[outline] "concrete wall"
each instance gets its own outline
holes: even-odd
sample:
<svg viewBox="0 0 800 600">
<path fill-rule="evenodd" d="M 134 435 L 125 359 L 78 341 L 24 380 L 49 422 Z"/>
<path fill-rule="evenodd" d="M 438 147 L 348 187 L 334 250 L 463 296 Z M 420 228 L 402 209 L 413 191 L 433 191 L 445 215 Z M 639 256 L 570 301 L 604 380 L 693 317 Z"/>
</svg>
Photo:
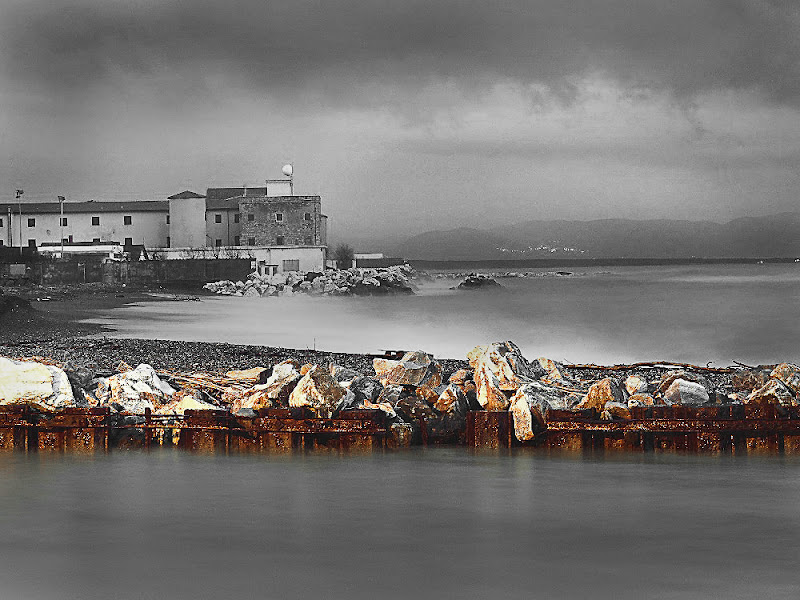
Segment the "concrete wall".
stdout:
<svg viewBox="0 0 800 600">
<path fill-rule="evenodd" d="M 149 247 L 165 245 L 170 230 L 166 222 L 167 212 L 123 212 L 70 213 L 65 209 L 64 215 L 67 220 L 67 225 L 63 227 L 63 237 L 68 239 L 72 236 L 74 242 L 91 242 L 98 238 L 102 241 L 113 241 L 124 243 L 127 237 L 134 244 L 142 244 Z M 28 240 L 34 239 L 37 245 L 43 242 L 61 242 L 60 213 L 36 214 L 25 215 L 23 203 L 22 224 L 22 245 L 28 245 Z M 18 215 L 14 212 L 10 230 L 14 245 L 19 245 Z M 0 236 L 7 240 L 8 215 L 3 215 L 4 227 L 0 232 Z M 131 225 L 124 225 L 124 216 L 131 216 Z M 99 217 L 99 225 L 92 225 L 92 217 Z M 35 220 L 35 225 L 31 227 L 27 224 L 29 218 Z"/>
<path fill-rule="evenodd" d="M 169 212 L 170 216 L 169 233 L 170 240 L 169 247 L 201 247 L 207 245 L 205 211 L 206 198 L 187 198 L 185 199 L 169 199 Z M 166 240 L 158 247 L 167 247 Z"/>
<path fill-rule="evenodd" d="M 205 224 L 207 236 L 206 241 L 206 245 L 211 246 L 215 246 L 218 240 L 222 246 L 234 246 L 245 245 L 244 241 L 240 239 L 238 244 L 236 240 L 241 234 L 241 223 L 236 223 L 236 216 L 239 212 L 238 207 L 235 209 L 215 209 L 209 210 L 206 214 Z M 220 221 L 216 223 L 218 216 Z"/>
<path fill-rule="evenodd" d="M 103 282 L 108 283 L 123 283 L 133 285 L 144 285 L 154 283 L 160 283 L 181 284 L 192 287 L 198 287 L 208 282 L 222 280 L 244 280 L 252 271 L 250 259 L 218 260 L 174 260 L 123 262 L 106 262 L 103 266 Z"/>
<path fill-rule="evenodd" d="M 321 213 L 321 202 L 319 196 L 271 196 L 269 197 L 248 197 L 240 199 L 241 223 L 241 240 L 244 245 L 267 246 L 324 246 L 326 222 Z M 248 215 L 253 215 L 252 221 Z M 282 220 L 277 220 L 279 214 Z"/>
<path fill-rule="evenodd" d="M 326 248 L 315 246 L 310 247 L 268 248 L 252 248 L 252 253 L 258 265 L 262 269 L 267 266 L 272 266 L 274 272 L 284 272 L 288 265 L 283 261 L 297 261 L 299 272 L 321 272 L 325 269 Z"/>
</svg>

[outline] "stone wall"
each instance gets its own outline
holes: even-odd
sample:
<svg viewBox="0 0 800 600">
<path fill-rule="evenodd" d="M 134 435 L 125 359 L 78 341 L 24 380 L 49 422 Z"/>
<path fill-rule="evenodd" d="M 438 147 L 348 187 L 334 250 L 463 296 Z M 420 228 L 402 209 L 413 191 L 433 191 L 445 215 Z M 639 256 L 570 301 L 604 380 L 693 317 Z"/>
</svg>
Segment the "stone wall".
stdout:
<svg viewBox="0 0 800 600">
<path fill-rule="evenodd" d="M 241 220 L 241 240 L 243 245 L 268 246 L 324 246 L 326 220 L 321 213 L 321 201 L 319 196 L 269 196 L 243 198 L 240 202 Z"/>
</svg>

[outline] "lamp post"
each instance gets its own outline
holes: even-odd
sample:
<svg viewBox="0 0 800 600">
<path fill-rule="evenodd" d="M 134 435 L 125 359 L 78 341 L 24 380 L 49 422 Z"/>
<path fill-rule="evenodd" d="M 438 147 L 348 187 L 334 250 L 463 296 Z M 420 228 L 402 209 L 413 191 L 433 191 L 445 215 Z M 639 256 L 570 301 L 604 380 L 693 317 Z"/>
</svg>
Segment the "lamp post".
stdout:
<svg viewBox="0 0 800 600">
<path fill-rule="evenodd" d="M 20 189 L 16 189 L 16 198 L 18 202 L 18 217 L 19 221 L 18 225 L 19 237 L 20 253 L 21 257 L 23 252 L 22 243 L 22 222 L 21 201 L 21 197 L 24 193 L 24 190 Z"/>
<path fill-rule="evenodd" d="M 60 229 L 61 249 L 60 258 L 63 259 L 64 249 L 64 237 L 63 233 L 64 221 L 64 212 L 63 205 L 65 200 L 65 196 L 58 196 L 58 199 L 60 207 Z"/>
</svg>

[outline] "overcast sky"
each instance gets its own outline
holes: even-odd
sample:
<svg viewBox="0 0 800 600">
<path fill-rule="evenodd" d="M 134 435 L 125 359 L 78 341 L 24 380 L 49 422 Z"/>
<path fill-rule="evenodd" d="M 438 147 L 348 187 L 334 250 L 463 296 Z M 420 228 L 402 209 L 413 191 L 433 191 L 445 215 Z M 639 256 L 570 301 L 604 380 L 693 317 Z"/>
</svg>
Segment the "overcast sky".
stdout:
<svg viewBox="0 0 800 600">
<path fill-rule="evenodd" d="M 502 224 L 532 219 L 630 217 L 728 220 L 740 216 L 798 210 L 800 150 L 800 3 L 795 0 L 361 0 L 216 1 L 196 0 L 0 0 L 0 88 L 1 202 L 13 199 L 14 188 L 25 188 L 25 200 L 162 199 L 181 190 L 249 184 L 278 177 L 283 163 L 295 163 L 297 193 L 320 193 L 335 238 Z"/>
</svg>

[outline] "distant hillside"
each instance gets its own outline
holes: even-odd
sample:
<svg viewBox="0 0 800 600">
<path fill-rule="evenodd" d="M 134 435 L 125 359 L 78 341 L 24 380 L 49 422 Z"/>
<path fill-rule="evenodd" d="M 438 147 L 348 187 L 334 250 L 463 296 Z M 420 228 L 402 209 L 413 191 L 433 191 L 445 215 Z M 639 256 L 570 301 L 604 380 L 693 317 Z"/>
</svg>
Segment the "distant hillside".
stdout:
<svg viewBox="0 0 800 600">
<path fill-rule="evenodd" d="M 714 258 L 726 257 L 737 258 L 779 256 L 783 257 L 800 256 L 800 212 L 795 212 L 761 217 L 740 218 L 723 224 L 708 221 L 611 219 L 588 221 L 528 221 L 501 229 L 489 230 L 463 228 L 443 231 L 432 231 L 414 236 L 388 249 L 391 254 L 411 259 L 430 260 L 474 260 L 552 258 L 687 258 L 691 257 Z"/>
</svg>

